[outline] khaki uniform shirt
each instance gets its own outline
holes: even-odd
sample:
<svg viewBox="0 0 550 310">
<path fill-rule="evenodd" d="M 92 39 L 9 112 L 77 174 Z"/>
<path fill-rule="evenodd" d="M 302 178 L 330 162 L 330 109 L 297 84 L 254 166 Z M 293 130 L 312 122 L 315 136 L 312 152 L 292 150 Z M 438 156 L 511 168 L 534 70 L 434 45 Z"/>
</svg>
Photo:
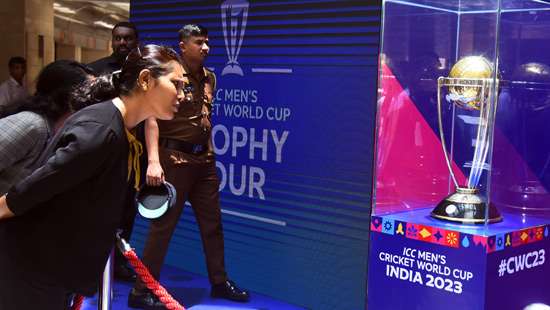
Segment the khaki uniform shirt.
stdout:
<svg viewBox="0 0 550 310">
<path fill-rule="evenodd" d="M 192 75 L 190 70 L 184 64 L 184 89 L 186 93 L 184 102 L 180 104 L 179 110 L 173 119 L 168 121 L 158 120 L 159 132 L 159 140 L 166 138 L 181 140 L 190 143 L 203 145 L 207 145 L 207 151 L 199 155 L 188 154 L 182 152 L 178 152 L 178 159 L 184 162 L 197 163 L 202 163 L 214 161 L 211 132 L 212 127 L 211 122 L 211 112 L 214 93 L 216 86 L 216 78 L 214 73 L 204 67 L 199 77 Z"/>
</svg>

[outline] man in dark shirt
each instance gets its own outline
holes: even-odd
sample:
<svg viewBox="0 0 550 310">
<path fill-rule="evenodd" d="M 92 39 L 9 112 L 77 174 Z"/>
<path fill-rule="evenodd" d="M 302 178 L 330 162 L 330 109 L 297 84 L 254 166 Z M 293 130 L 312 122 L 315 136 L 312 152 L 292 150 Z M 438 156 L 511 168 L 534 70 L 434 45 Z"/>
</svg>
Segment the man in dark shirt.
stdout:
<svg viewBox="0 0 550 310">
<path fill-rule="evenodd" d="M 109 56 L 98 60 L 87 65 L 92 68 L 97 75 L 109 74 L 120 69 L 130 51 L 138 46 L 138 31 L 134 24 L 127 22 L 120 22 L 113 27 L 112 32 L 112 47 L 113 53 Z M 125 240 L 130 240 L 135 217 L 136 215 L 136 209 L 134 203 L 135 192 L 134 188 L 130 186 L 124 203 L 125 207 L 125 212 L 119 228 L 123 231 L 121 235 Z M 114 275 L 117 280 L 134 281 L 136 276 L 133 270 L 127 266 L 125 257 L 118 251 L 116 253 L 114 267 Z M 138 125 L 136 137 L 137 135 L 138 140 L 143 141 L 143 125 Z"/>
<path fill-rule="evenodd" d="M 148 158 L 147 185 L 159 185 L 166 180 L 174 185 L 177 191 L 176 204 L 158 219 L 152 220 L 143 255 L 143 262 L 157 280 L 160 275 L 160 270 L 167 252 L 169 243 L 183 209 L 185 201 L 189 199 L 199 226 L 211 289 L 211 296 L 215 298 L 224 298 L 236 301 L 248 301 L 249 295 L 247 291 L 239 289 L 227 276 L 224 261 L 224 243 L 219 200 L 219 180 L 217 174 L 211 134 L 211 112 L 216 80 L 214 73 L 205 68 L 203 64 L 209 51 L 207 29 L 197 25 L 186 25 L 179 32 L 179 43 L 184 69 L 184 87 L 185 97 L 175 118 L 169 121 L 150 119 L 146 120 L 146 142 Z M 128 305 L 133 308 L 156 309 L 166 309 L 147 289 L 144 283 L 138 280 L 128 299 Z"/>
<path fill-rule="evenodd" d="M 123 63 L 130 51 L 138 46 L 138 32 L 134 24 L 127 22 L 121 22 L 116 24 L 112 30 L 112 47 L 113 53 L 109 56 L 100 59 L 87 65 L 94 70 L 97 75 L 108 74 L 120 69 Z"/>
</svg>

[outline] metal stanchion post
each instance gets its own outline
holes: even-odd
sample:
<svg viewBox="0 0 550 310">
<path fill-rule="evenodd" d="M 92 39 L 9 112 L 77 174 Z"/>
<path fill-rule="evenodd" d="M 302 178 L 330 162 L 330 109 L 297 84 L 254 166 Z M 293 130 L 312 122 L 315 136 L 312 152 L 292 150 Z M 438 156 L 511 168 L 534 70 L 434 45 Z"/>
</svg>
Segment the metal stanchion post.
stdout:
<svg viewBox="0 0 550 310">
<path fill-rule="evenodd" d="M 110 255 L 105 267 L 98 292 L 98 310 L 111 310 L 112 291 L 113 289 L 112 285 L 113 281 L 113 275 L 114 257 L 115 249 L 113 248 Z"/>
</svg>

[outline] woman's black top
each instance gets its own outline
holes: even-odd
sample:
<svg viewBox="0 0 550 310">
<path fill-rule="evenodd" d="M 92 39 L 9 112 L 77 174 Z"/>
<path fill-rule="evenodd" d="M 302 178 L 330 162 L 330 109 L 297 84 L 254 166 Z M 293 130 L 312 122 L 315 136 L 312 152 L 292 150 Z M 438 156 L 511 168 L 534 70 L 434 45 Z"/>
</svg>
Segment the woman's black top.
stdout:
<svg viewBox="0 0 550 310">
<path fill-rule="evenodd" d="M 111 100 L 85 108 L 69 118 L 48 147 L 41 161 L 41 167 L 9 191 L 7 195 L 8 208 L 17 216 L 0 223 L 0 254 L 3 260 L 21 272 L 21 276 L 64 288 L 72 292 L 90 295 L 97 290 L 99 279 L 115 240 L 115 231 L 122 215 L 124 194 L 127 189 L 128 152 L 129 148 L 122 116 Z"/>
</svg>

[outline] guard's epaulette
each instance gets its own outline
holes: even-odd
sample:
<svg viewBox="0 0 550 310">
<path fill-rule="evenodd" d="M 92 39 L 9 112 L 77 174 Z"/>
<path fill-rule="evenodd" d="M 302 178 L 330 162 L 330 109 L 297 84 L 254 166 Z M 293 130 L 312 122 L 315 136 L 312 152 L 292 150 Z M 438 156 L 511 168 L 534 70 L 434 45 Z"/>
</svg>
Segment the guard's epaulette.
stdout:
<svg viewBox="0 0 550 310">
<path fill-rule="evenodd" d="M 217 79 L 216 75 L 213 70 L 209 70 L 211 69 L 205 67 L 205 71 L 206 70 L 208 74 L 210 79 L 211 79 L 212 89 L 216 91 Z"/>
</svg>

